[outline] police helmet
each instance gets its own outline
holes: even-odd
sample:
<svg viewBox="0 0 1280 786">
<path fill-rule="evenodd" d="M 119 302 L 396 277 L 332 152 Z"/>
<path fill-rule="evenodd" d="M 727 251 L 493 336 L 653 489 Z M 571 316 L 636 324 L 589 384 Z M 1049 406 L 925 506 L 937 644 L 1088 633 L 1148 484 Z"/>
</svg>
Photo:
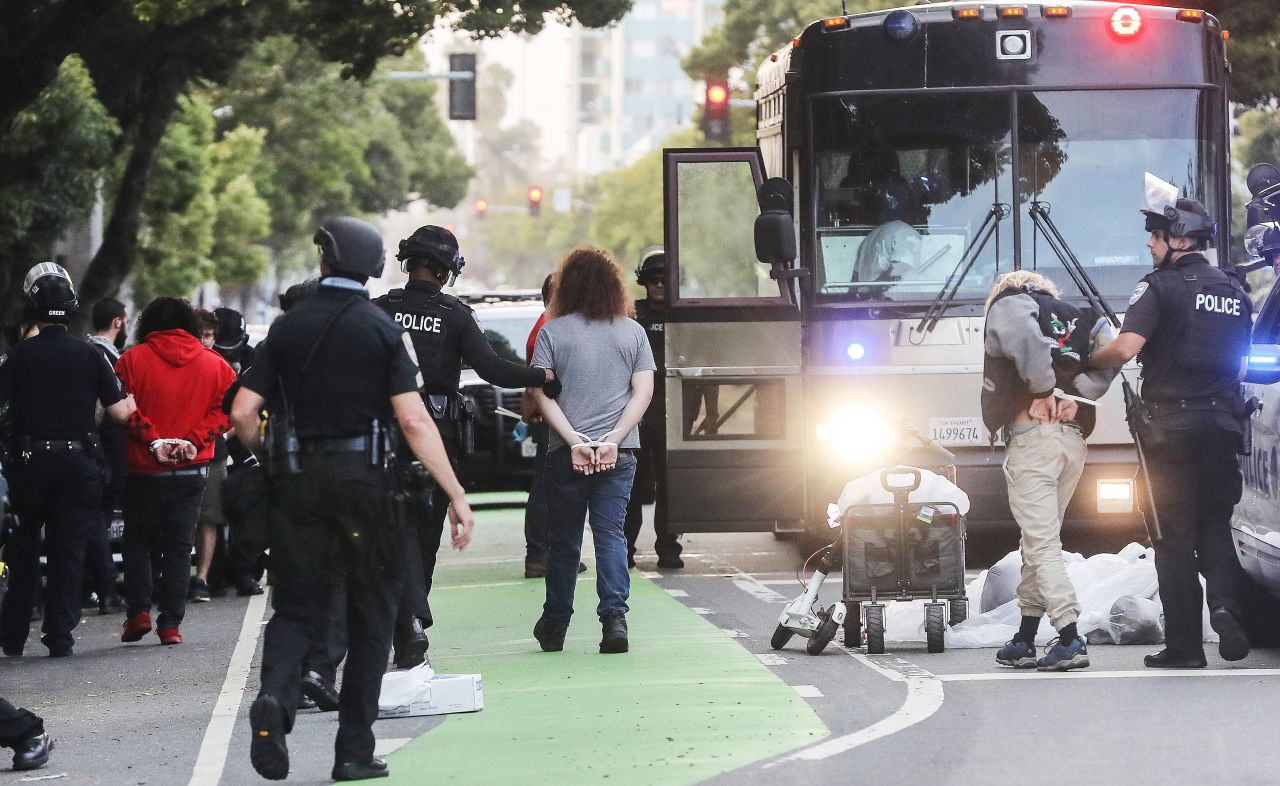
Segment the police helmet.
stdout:
<svg viewBox="0 0 1280 786">
<path fill-rule="evenodd" d="M 415 262 L 437 265 L 443 267 L 454 277 L 460 274 L 465 263 L 465 259 L 460 253 L 459 244 L 453 233 L 446 228 L 434 225 L 427 225 L 419 228 L 409 237 L 400 242 L 397 257 L 401 261 L 403 270 L 408 271 L 408 267 Z"/>
<path fill-rule="evenodd" d="M 23 292 L 30 301 L 34 317 L 39 321 L 54 323 L 65 323 L 79 310 L 79 302 L 69 275 L 62 266 L 52 262 L 43 262 L 31 268 L 24 279 Z"/>
<path fill-rule="evenodd" d="M 1216 235 L 1217 228 L 1207 210 L 1197 200 L 1186 198 L 1179 198 L 1174 205 L 1166 206 L 1161 213 L 1150 210 L 1142 210 L 1145 217 L 1145 231 L 1163 231 L 1170 237 L 1188 237 L 1203 240 L 1212 240 Z"/>
<path fill-rule="evenodd" d="M 639 266 L 636 269 L 636 282 L 641 285 L 664 280 L 667 265 L 664 246 L 660 244 L 649 245 L 641 251 Z"/>
<path fill-rule="evenodd" d="M 351 217 L 339 217 L 327 221 L 316 233 L 313 239 L 320 251 L 322 261 L 335 271 L 362 279 L 381 277 L 384 268 L 385 252 L 381 236 L 373 226 L 362 220 Z"/>
<path fill-rule="evenodd" d="M 1269 222 L 1250 227 L 1247 231 L 1244 238 L 1244 247 L 1251 262 L 1259 262 L 1267 260 L 1280 252 L 1280 225 L 1273 222 Z"/>
<path fill-rule="evenodd" d="M 308 278 L 302 282 L 291 286 L 284 292 L 279 295 L 279 304 L 282 311 L 287 312 L 293 307 L 315 294 L 318 289 L 318 278 Z"/>
<path fill-rule="evenodd" d="M 214 342 L 214 348 L 224 352 L 236 351 L 247 343 L 249 336 L 247 330 L 246 320 L 241 313 L 233 309 L 225 307 L 218 307 L 213 312 L 217 320 Z"/>
</svg>

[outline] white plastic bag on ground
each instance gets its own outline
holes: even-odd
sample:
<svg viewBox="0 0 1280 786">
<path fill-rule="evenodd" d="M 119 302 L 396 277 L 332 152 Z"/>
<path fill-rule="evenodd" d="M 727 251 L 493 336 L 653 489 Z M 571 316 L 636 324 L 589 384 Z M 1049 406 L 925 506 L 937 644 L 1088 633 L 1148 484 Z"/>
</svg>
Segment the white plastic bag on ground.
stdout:
<svg viewBox="0 0 1280 786">
<path fill-rule="evenodd" d="M 434 673 L 432 667 L 425 663 L 408 670 L 387 672 L 383 675 L 379 698 L 379 710 L 388 710 L 420 703 L 427 704 L 431 702 L 431 679 Z"/>
</svg>

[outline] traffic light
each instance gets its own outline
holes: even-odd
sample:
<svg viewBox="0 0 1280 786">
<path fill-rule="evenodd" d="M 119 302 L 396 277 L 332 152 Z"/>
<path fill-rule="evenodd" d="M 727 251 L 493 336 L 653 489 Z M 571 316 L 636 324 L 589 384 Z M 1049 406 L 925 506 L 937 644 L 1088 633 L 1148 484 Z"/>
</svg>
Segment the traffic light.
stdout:
<svg viewBox="0 0 1280 786">
<path fill-rule="evenodd" d="M 702 130 L 705 140 L 711 142 L 728 143 L 730 139 L 730 94 L 726 78 L 718 78 L 706 80 L 704 111 L 702 123 Z"/>
<path fill-rule="evenodd" d="M 528 211 L 530 216 L 535 217 L 540 216 L 540 208 L 544 193 L 541 187 L 537 186 L 531 186 L 528 190 Z"/>
<path fill-rule="evenodd" d="M 455 53 L 449 55 L 449 72 L 470 73 L 470 78 L 449 80 L 448 107 L 448 116 L 450 120 L 476 120 L 476 55 L 472 53 Z"/>
<path fill-rule="evenodd" d="M 482 219 L 486 216 L 489 205 L 486 199 L 482 198 L 475 199 L 474 207 L 477 218 Z"/>
</svg>

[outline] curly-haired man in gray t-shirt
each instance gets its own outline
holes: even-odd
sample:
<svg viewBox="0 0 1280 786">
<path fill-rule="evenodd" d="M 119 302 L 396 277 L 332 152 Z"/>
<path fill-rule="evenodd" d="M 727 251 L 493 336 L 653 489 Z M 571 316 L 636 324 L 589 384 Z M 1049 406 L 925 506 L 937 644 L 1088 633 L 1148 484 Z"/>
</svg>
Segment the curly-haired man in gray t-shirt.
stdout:
<svg viewBox="0 0 1280 786">
<path fill-rule="evenodd" d="M 533 631 L 543 651 L 561 651 L 571 615 L 582 541 L 582 521 L 588 513 L 595 547 L 603 654 L 628 651 L 626 615 L 629 590 L 626 543 L 623 524 L 636 466 L 634 451 L 640 445 L 637 426 L 652 397 L 655 363 L 644 329 L 628 316 L 631 306 L 621 270 L 606 250 L 585 246 L 570 250 L 557 270 L 548 321 L 538 335 L 531 365 L 553 369 L 564 390 L 554 401 L 535 389 L 538 406 L 552 430 L 544 480 L 547 498 L 549 551 L 544 611 Z"/>
</svg>

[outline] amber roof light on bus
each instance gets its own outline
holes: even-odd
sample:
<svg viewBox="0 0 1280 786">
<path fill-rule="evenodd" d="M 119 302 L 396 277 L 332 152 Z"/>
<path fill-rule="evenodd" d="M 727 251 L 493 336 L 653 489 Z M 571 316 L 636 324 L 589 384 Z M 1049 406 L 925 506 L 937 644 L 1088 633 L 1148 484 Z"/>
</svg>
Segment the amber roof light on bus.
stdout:
<svg viewBox="0 0 1280 786">
<path fill-rule="evenodd" d="M 1109 20 L 1108 27 L 1113 36 L 1119 40 L 1126 41 L 1133 40 L 1141 31 L 1143 24 L 1142 18 L 1137 9 L 1131 6 L 1121 6 L 1114 11 Z"/>
<path fill-rule="evenodd" d="M 999 15 L 1003 18 L 1023 18 L 1026 16 L 1027 12 L 1025 7 L 1017 6 L 1007 6 L 999 8 Z"/>
<path fill-rule="evenodd" d="M 981 18 L 981 8 L 976 7 L 953 8 L 953 19 L 960 20 L 975 20 Z"/>
<path fill-rule="evenodd" d="M 849 27 L 850 23 L 848 17 L 830 17 L 822 20 L 821 25 L 825 31 L 845 29 Z"/>
<path fill-rule="evenodd" d="M 1043 10 L 1043 15 L 1048 18 L 1066 18 L 1071 16 L 1071 8 L 1066 6 L 1046 6 Z"/>
<path fill-rule="evenodd" d="M 1205 11 L 1198 9 L 1182 9 L 1177 12 L 1176 18 L 1180 21 L 1199 23 L 1204 20 Z"/>
</svg>

